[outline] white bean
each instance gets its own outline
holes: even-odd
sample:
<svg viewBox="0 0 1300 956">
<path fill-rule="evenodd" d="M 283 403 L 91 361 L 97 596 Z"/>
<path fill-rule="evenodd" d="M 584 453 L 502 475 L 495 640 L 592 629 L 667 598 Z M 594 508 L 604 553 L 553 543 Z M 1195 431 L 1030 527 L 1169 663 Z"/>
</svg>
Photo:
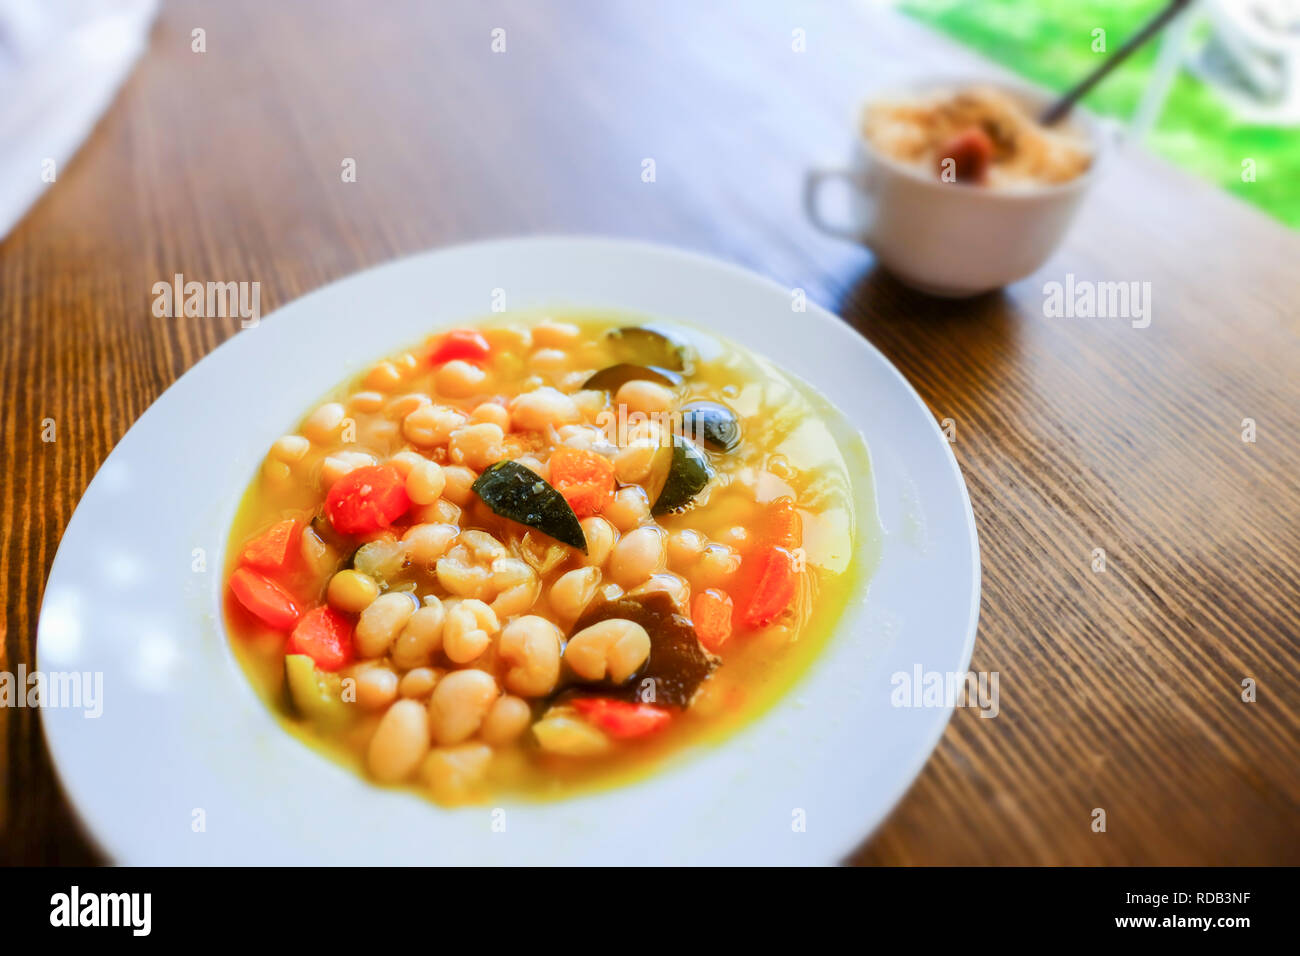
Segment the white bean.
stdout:
<svg viewBox="0 0 1300 956">
<path fill-rule="evenodd" d="M 422 462 L 429 461 L 424 456 L 415 451 L 407 449 L 389 457 L 387 464 L 392 465 L 403 478 L 407 478 L 413 467 Z"/>
<path fill-rule="evenodd" d="M 471 413 L 470 420 L 475 423 L 491 423 L 497 425 L 503 432 L 507 432 L 511 429 L 510 414 L 504 405 L 493 402 L 487 402 L 477 406 Z"/>
<path fill-rule="evenodd" d="M 438 559 L 435 565 L 435 573 L 440 584 L 448 591 L 457 597 L 481 599 L 486 596 L 490 585 L 490 572 L 486 567 L 471 565 L 454 553 Z"/>
<path fill-rule="evenodd" d="M 615 473 L 619 482 L 623 484 L 635 484 L 645 481 L 650 474 L 655 457 L 659 449 L 659 444 L 652 439 L 639 439 L 620 449 L 614 457 Z"/>
<path fill-rule="evenodd" d="M 561 575 L 551 586 L 549 597 L 550 603 L 557 616 L 563 620 L 572 621 L 578 617 L 593 598 L 600 584 L 602 571 L 597 567 L 590 566 L 569 571 Z"/>
<path fill-rule="evenodd" d="M 482 423 L 462 426 L 451 433 L 448 445 L 448 455 L 453 464 L 463 464 L 477 471 L 482 471 L 504 456 L 504 433 L 501 427 L 493 423 Z"/>
<path fill-rule="evenodd" d="M 458 603 L 447 612 L 442 635 L 443 651 L 452 662 L 461 664 L 468 663 L 481 655 L 490 646 L 492 637 L 500 630 L 500 625 L 493 609 L 480 600 L 466 599 Z"/>
<path fill-rule="evenodd" d="M 510 410 L 514 427 L 523 430 L 543 430 L 550 426 L 556 426 L 577 422 L 581 417 L 577 407 L 571 399 L 556 389 L 549 387 L 540 387 L 516 397 L 511 404 Z"/>
<path fill-rule="evenodd" d="M 455 409 L 446 406 L 430 404 L 416 408 L 403 420 L 402 431 L 407 440 L 418 446 L 431 447 L 446 444 L 452 432 L 466 421 L 464 414 Z"/>
<path fill-rule="evenodd" d="M 414 612 L 408 620 L 393 645 L 391 653 L 394 664 L 407 670 L 428 665 L 434 653 L 440 648 L 446 612 L 441 600 L 433 596 L 427 596 L 425 605 Z"/>
<path fill-rule="evenodd" d="M 402 420 L 418 407 L 431 404 L 432 400 L 428 395 L 421 393 L 409 393 L 392 399 L 383 410 L 386 416 L 393 419 Z"/>
<path fill-rule="evenodd" d="M 506 557 L 508 553 L 505 545 L 489 532 L 476 529 L 462 531 L 457 540 L 457 544 L 464 546 L 476 561 L 487 563 Z"/>
<path fill-rule="evenodd" d="M 432 565 L 447 552 L 459 532 L 459 527 L 454 524 L 423 523 L 412 525 L 403 535 L 401 541 L 411 561 L 428 566 Z"/>
<path fill-rule="evenodd" d="M 491 605 L 498 618 L 503 620 L 523 613 L 531 608 L 540 590 L 540 582 L 532 568 L 525 562 L 517 558 L 503 557 L 493 560 L 491 567 L 491 583 L 497 594 Z"/>
<path fill-rule="evenodd" d="M 595 567 L 602 567 L 608 559 L 618 535 L 613 525 L 605 518 L 598 516 L 591 516 L 580 521 L 588 546 L 586 555 L 581 558 L 583 564 Z"/>
<path fill-rule="evenodd" d="M 461 465 L 453 465 L 442 468 L 445 482 L 442 494 L 444 498 L 454 504 L 463 508 L 470 500 L 473 495 L 472 486 L 477 477 L 474 471 Z"/>
<path fill-rule="evenodd" d="M 666 593 L 677 607 L 684 610 L 689 608 L 690 586 L 684 578 L 672 573 L 664 572 L 651 575 L 648 580 L 628 591 L 629 596 L 635 597 L 658 592 Z"/>
<path fill-rule="evenodd" d="M 435 687 L 429 702 L 429 717 L 434 738 L 441 746 L 455 744 L 467 739 L 478 730 L 499 692 L 495 679 L 483 670 L 468 669 L 449 672 Z"/>
<path fill-rule="evenodd" d="M 446 363 L 439 368 L 436 374 L 436 383 L 439 392 L 453 398 L 463 398 L 483 392 L 487 389 L 489 375 L 487 371 L 467 361 L 456 359 Z"/>
<path fill-rule="evenodd" d="M 297 435 L 285 435 L 275 441 L 271 448 L 271 455 L 282 462 L 291 463 L 301 460 L 310 449 L 310 442 L 307 438 Z"/>
<path fill-rule="evenodd" d="M 427 667 L 419 667 L 410 670 L 402 676 L 398 686 L 398 691 L 401 697 L 412 699 L 421 699 L 430 695 L 438 680 L 438 674 L 435 669 Z"/>
<path fill-rule="evenodd" d="M 593 423 L 606 408 L 608 401 L 606 393 L 600 390 L 591 389 L 575 391 L 570 397 L 579 411 L 583 419 Z"/>
<path fill-rule="evenodd" d="M 368 390 L 382 392 L 389 392 L 396 388 L 401 382 L 403 377 L 402 372 L 394 362 L 385 360 L 378 363 L 369 370 L 364 379 L 364 384 Z"/>
<path fill-rule="evenodd" d="M 610 557 L 609 573 L 612 579 L 625 589 L 633 587 L 647 580 L 652 574 L 664 570 L 666 563 L 665 531 L 656 526 L 643 526 L 628 532 L 615 544 Z"/>
<path fill-rule="evenodd" d="M 540 347 L 567 348 L 576 344 L 582 335 L 579 327 L 571 323 L 562 322 L 548 318 L 543 320 L 534 326 L 532 330 L 534 344 Z"/>
<path fill-rule="evenodd" d="M 523 697 L 537 697 L 546 695 L 554 689 L 559 680 L 562 636 L 558 628 L 547 619 L 534 615 L 527 615 L 510 622 L 503 630 L 497 646 L 498 656 L 509 668 L 505 678 L 505 686 L 510 691 Z"/>
<path fill-rule="evenodd" d="M 321 444 L 326 443 L 334 439 L 346 416 L 345 410 L 342 404 L 335 402 L 330 402 L 319 407 L 305 421 L 302 429 L 303 433 L 310 441 Z"/>
<path fill-rule="evenodd" d="M 645 414 L 662 413 L 672 408 L 674 403 L 673 392 L 668 388 L 657 383 L 639 379 L 624 383 L 618 390 L 615 397 L 616 404 L 626 406 L 629 412 L 639 412 Z"/>
<path fill-rule="evenodd" d="M 407 778 L 423 760 L 430 747 L 430 733 L 427 715 L 424 707 L 415 700 L 402 699 L 392 704 L 381 719 L 368 747 L 368 765 L 373 776 L 381 782 L 394 783 Z"/>
<path fill-rule="evenodd" d="M 625 532 L 634 529 L 649 517 L 650 505 L 646 491 L 640 485 L 628 485 L 618 490 L 602 511 L 602 515 L 612 523 L 619 531 Z"/>
<path fill-rule="evenodd" d="M 321 470 L 321 479 L 324 487 L 328 488 L 341 477 L 359 468 L 375 464 L 376 460 L 374 456 L 360 451 L 338 451 L 326 457 L 322 463 Z"/>
<path fill-rule="evenodd" d="M 392 669 L 382 666 L 376 666 L 361 670 L 355 677 L 356 702 L 365 710 L 380 710 L 387 707 L 396 699 L 399 682 L 398 676 Z"/>
<path fill-rule="evenodd" d="M 691 572 L 692 581 L 700 588 L 723 586 L 730 582 L 741 566 L 741 556 L 728 546 L 714 543 L 706 546 Z"/>
<path fill-rule="evenodd" d="M 445 486 L 445 479 L 441 466 L 433 461 L 423 460 L 412 464 L 406 475 L 405 489 L 412 502 L 417 505 L 430 505 L 440 497 Z"/>
<path fill-rule="evenodd" d="M 526 730 L 531 720 L 531 708 L 520 696 L 504 695 L 496 700 L 490 708 L 480 731 L 483 740 L 492 745 L 503 745 L 511 743 Z"/>
<path fill-rule="evenodd" d="M 570 365 L 571 360 L 569 355 L 561 349 L 547 348 L 535 349 L 529 357 L 529 368 L 540 373 L 553 376 L 558 372 L 566 370 Z"/>
<path fill-rule="evenodd" d="M 377 391 L 360 391 L 353 394 L 348 400 L 348 404 L 351 409 L 360 412 L 372 413 L 380 410 L 384 404 L 385 398 L 383 394 Z"/>
<path fill-rule="evenodd" d="M 362 611 L 354 631 L 354 644 L 361 657 L 370 658 L 383 656 L 417 608 L 416 599 L 409 593 L 389 592 L 379 596 Z"/>
<path fill-rule="evenodd" d="M 669 536 L 668 543 L 668 561 L 675 568 L 681 569 L 691 566 L 702 555 L 706 542 L 704 536 L 694 529 L 681 529 L 672 532 Z"/>
<path fill-rule="evenodd" d="M 651 648 L 650 638 L 644 627 L 631 620 L 612 618 L 591 625 L 571 637 L 564 651 L 564 660 L 579 677 L 593 682 L 607 678 L 620 685 L 636 672 L 648 659 Z"/>
</svg>

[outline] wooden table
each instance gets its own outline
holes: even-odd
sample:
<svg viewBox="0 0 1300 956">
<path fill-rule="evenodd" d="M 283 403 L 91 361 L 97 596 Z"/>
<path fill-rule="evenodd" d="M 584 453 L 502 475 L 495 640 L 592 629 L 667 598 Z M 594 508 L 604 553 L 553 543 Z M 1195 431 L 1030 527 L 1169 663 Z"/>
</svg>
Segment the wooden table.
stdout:
<svg viewBox="0 0 1300 956">
<path fill-rule="evenodd" d="M 1300 863 L 1300 478 L 1300 239 L 1221 193 L 1134 151 L 1114 162 L 1062 250 L 1034 278 L 971 302 L 933 302 L 899 287 L 864 251 L 819 236 L 803 221 L 797 196 L 806 166 L 847 154 L 851 107 L 870 86 L 919 74 L 990 68 L 916 25 L 846 4 L 759 11 L 701 4 L 384 4 L 382 17 L 343 2 L 167 4 L 145 57 L 91 137 L 29 217 L 0 246 L 0 453 L 4 460 L 0 547 L 6 670 L 33 665 L 35 621 L 55 548 L 80 495 L 117 440 L 172 381 L 237 328 L 232 320 L 153 318 L 151 284 L 170 277 L 260 281 L 264 312 L 357 269 L 406 253 L 482 237 L 555 231 L 644 237 L 709 252 L 758 270 L 837 310 L 900 367 L 940 418 L 951 418 L 981 537 L 983 608 L 972 668 L 1001 673 L 1001 716 L 959 710 L 929 764 L 887 824 L 851 858 L 862 863 Z M 0 854 L 21 863 L 95 860 L 60 793 L 32 710 L 0 711 Z M 1045 318 L 1042 285 L 1070 273 L 1086 279 L 1151 281 L 1155 313 L 1148 329 L 1121 320 Z M 44 418 L 57 420 L 57 443 L 40 441 Z M 206 53 L 191 52 L 192 29 L 206 30 Z M 1107 832 L 1092 832 L 1093 808 L 1107 810 Z M 357 182 L 341 181 L 343 159 L 356 159 Z M 641 182 L 642 159 L 656 160 L 656 182 Z M 1242 702 L 1242 679 L 1254 678 L 1258 700 Z M 491 51 L 494 27 L 505 29 L 506 53 Z M 1257 441 L 1242 442 L 1244 418 L 1257 422 Z M 1095 548 L 1106 550 L 1106 572 L 1092 570 Z M 806 52 L 793 51 L 795 29 L 805 30 Z"/>
</svg>

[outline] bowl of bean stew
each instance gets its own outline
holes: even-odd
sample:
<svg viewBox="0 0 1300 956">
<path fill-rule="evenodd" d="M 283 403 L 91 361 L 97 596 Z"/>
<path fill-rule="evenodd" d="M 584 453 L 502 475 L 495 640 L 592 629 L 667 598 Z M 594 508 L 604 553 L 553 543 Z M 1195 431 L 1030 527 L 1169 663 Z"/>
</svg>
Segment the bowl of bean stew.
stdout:
<svg viewBox="0 0 1300 956">
<path fill-rule="evenodd" d="M 42 707 L 42 724 L 57 773 L 76 811 L 110 860 L 133 864 L 537 864 L 828 863 L 840 859 L 879 824 L 919 772 L 952 713 L 951 703 L 899 692 L 898 681 L 967 671 L 979 608 L 979 554 L 970 502 L 948 442 L 923 402 L 885 357 L 834 314 L 749 271 L 688 252 L 633 241 L 558 237 L 500 240 L 431 251 L 337 280 L 238 330 L 161 395 L 122 438 L 91 481 L 67 527 L 45 586 L 35 653 L 40 671 L 103 677 L 99 712 Z"/>
</svg>

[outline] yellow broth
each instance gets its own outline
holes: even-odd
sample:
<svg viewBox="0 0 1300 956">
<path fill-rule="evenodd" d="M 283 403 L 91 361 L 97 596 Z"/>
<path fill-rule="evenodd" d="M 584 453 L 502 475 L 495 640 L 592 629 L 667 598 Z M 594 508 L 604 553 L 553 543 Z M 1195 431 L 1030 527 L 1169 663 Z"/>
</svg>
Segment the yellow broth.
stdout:
<svg viewBox="0 0 1300 956">
<path fill-rule="evenodd" d="M 791 688 L 828 641 L 852 594 L 865 587 L 880 539 L 874 511 L 855 505 L 873 499 L 866 449 L 856 431 L 815 391 L 749 350 L 686 326 L 655 324 L 692 348 L 695 366 L 674 391 L 676 407 L 696 399 L 722 402 L 739 416 L 743 440 L 733 452 L 707 452 L 715 476 L 685 512 L 644 519 L 669 533 L 693 530 L 714 546 L 732 547 L 742 564 L 761 533 L 766 508 L 775 498 L 793 497 L 802 521 L 804 566 L 791 607 L 770 626 L 746 634 L 736 623 L 741 607 L 733 610 L 733 633 L 717 654 L 720 662 L 685 710 L 676 710 L 666 727 L 636 739 L 609 739 L 605 752 L 581 757 L 546 753 L 527 729 L 512 743 L 494 746 L 485 770 L 465 785 L 425 787 L 420 770 L 401 782 L 444 803 L 476 802 L 498 797 L 552 799 L 631 780 L 700 745 L 716 742 L 755 718 Z M 470 396 L 441 395 L 430 352 L 439 335 L 338 388 L 323 401 L 343 403 L 347 415 L 337 437 L 312 442 L 304 455 L 286 465 L 273 450 L 244 495 L 232 527 L 227 552 L 226 579 L 238 568 L 244 544 L 288 517 L 306 526 L 320 513 L 328 486 L 326 460 L 340 452 L 364 452 L 380 463 L 415 448 L 403 433 L 401 417 L 414 393 L 468 412 L 487 400 L 510 400 L 540 383 L 573 396 L 590 374 L 625 357 L 611 343 L 609 331 L 637 323 L 625 316 L 576 312 L 557 317 L 513 316 L 473 324 L 492 344 L 487 380 Z M 367 774 L 367 749 L 383 714 L 350 702 L 351 724 L 333 729 L 296 715 L 285 686 L 286 636 L 248 613 L 226 588 L 226 620 L 235 655 L 259 694 L 292 733 L 333 758 Z M 347 554 L 333 553 L 313 568 L 297 553 L 293 571 L 280 577 L 303 611 L 325 602 L 330 571 L 346 566 Z M 559 564 L 539 571 L 540 593 L 526 613 L 548 618 L 569 638 L 573 621 L 549 606 L 550 587 L 561 574 L 582 565 L 582 555 L 533 531 L 531 536 L 561 551 Z M 525 528 L 493 513 L 471 491 L 458 521 L 461 528 L 483 530 L 516 547 Z M 452 598 L 435 574 L 417 562 L 390 576 L 387 587 Z M 666 571 L 683 579 L 691 591 L 738 581 L 740 572 L 725 578 L 695 573 L 700 561 L 683 557 L 677 566 L 670 547 Z M 443 671 L 473 666 L 501 677 L 507 668 L 490 647 L 480 658 L 460 666 L 436 655 L 431 664 Z M 610 395 L 600 418 L 606 433 L 627 440 L 626 428 Z M 563 349 L 547 346 L 553 325 L 579 332 Z M 421 450 L 424 457 L 448 459 L 446 446 Z M 409 513 L 393 523 L 398 535 L 415 520 Z M 532 701 L 534 722 L 547 714 L 544 702 Z M 356 678 L 358 664 L 338 672 Z M 689 597 L 680 611 L 690 617 Z"/>
</svg>

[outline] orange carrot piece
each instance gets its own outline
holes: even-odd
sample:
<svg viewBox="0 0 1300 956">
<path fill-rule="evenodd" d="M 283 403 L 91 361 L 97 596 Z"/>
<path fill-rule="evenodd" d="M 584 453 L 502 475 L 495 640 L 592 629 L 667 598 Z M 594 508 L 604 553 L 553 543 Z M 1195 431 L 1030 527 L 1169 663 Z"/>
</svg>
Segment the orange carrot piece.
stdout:
<svg viewBox="0 0 1300 956">
<path fill-rule="evenodd" d="M 774 545 L 756 551 L 752 558 L 755 564 L 753 586 L 742 619 L 746 628 L 759 629 L 769 625 L 788 608 L 795 595 L 798 573 L 793 555 L 786 549 Z"/>
<path fill-rule="evenodd" d="M 613 496 L 615 485 L 614 465 L 608 458 L 590 451 L 561 446 L 552 453 L 549 463 L 550 484 L 563 495 L 579 518 L 585 518 L 599 513 Z"/>
<path fill-rule="evenodd" d="M 247 544 L 241 556 L 241 563 L 264 570 L 277 570 L 283 568 L 288 558 L 293 538 L 298 526 L 297 519 L 287 519 L 277 523 Z"/>
<path fill-rule="evenodd" d="M 792 498 L 782 497 L 772 502 L 769 508 L 768 519 L 768 543 L 789 550 L 802 546 L 802 520 Z"/>
<path fill-rule="evenodd" d="M 320 669 L 326 671 L 336 671 L 353 659 L 353 625 L 349 618 L 329 606 L 322 605 L 308 612 L 299 619 L 290 637 L 285 652 L 291 654 L 305 654 L 311 657 Z"/>
<path fill-rule="evenodd" d="M 236 599 L 250 612 L 273 628 L 286 631 L 292 628 L 298 620 L 299 611 L 291 596 L 280 585 L 258 572 L 241 566 L 233 572 L 230 579 L 230 588 Z"/>
<path fill-rule="evenodd" d="M 733 603 L 732 599 L 725 591 L 715 588 L 709 588 L 695 595 L 692 608 L 694 626 L 701 644 L 709 651 L 717 653 L 731 635 Z"/>
</svg>

